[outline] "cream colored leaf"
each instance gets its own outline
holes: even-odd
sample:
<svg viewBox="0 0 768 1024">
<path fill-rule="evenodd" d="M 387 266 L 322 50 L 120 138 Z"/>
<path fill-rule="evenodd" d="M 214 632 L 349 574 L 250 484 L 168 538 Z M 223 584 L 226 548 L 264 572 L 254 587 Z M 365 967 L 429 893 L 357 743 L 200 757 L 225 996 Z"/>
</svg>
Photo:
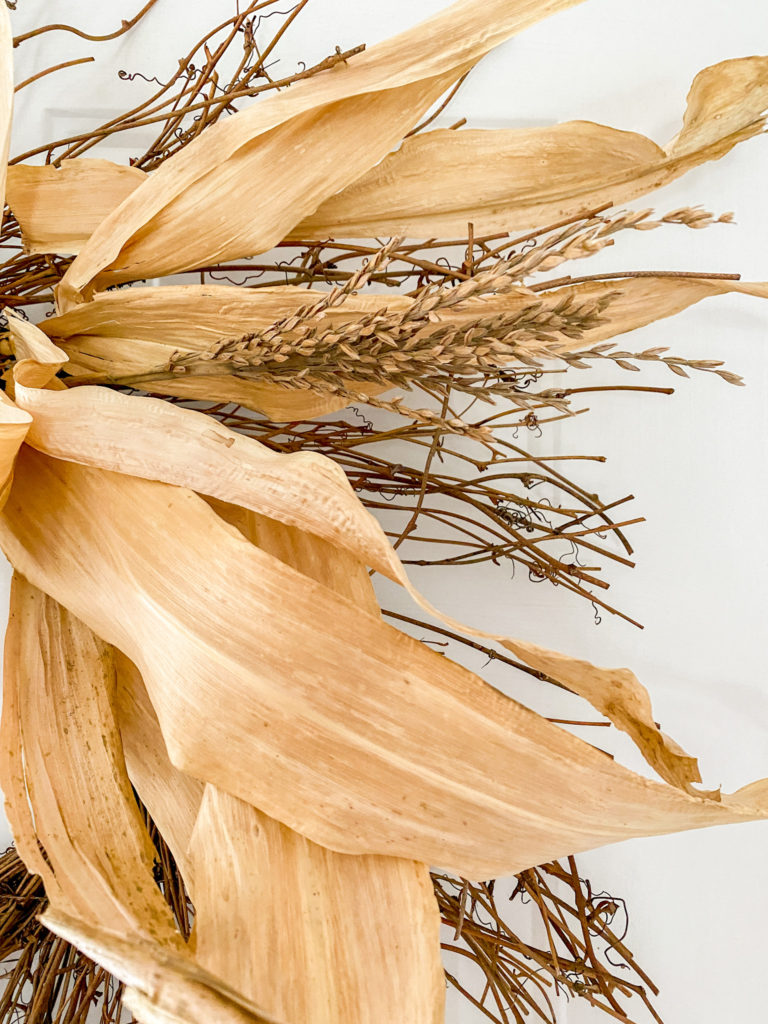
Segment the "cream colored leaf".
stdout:
<svg viewBox="0 0 768 1024">
<path fill-rule="evenodd" d="M 240 505 L 308 531 L 354 553 L 384 574 L 395 579 L 400 571 L 398 561 L 377 521 L 366 512 L 355 496 L 342 469 L 326 457 L 306 451 L 283 456 L 195 411 L 182 409 L 157 399 L 130 396 L 104 388 L 84 387 L 61 392 L 24 387 L 25 367 L 22 363 L 16 373 L 16 395 L 19 408 L 31 414 L 33 421 L 27 436 L 28 443 L 58 458 L 186 487 Z"/>
<path fill-rule="evenodd" d="M 168 908 L 152 878 L 153 851 L 122 765 L 122 747 L 113 714 L 115 675 L 110 649 L 95 637 L 85 625 L 27 581 L 16 574 L 11 591 L 11 610 L 5 645 L 4 682 L 9 697 L 4 702 L 3 784 L 9 820 L 18 836 L 23 858 L 35 844 L 28 867 L 42 874 L 49 898 L 58 908 L 94 925 L 105 921 L 179 949 L 180 940 Z M 29 833 L 29 807 L 34 815 L 34 840 Z"/>
<path fill-rule="evenodd" d="M 703 162 L 722 157 L 739 142 L 762 132 L 768 103 L 768 57 L 752 57 L 722 62 L 699 73 L 692 86 L 682 132 L 666 151 L 644 136 L 584 121 L 569 122 L 545 128 L 510 130 L 439 130 L 406 139 L 401 148 L 341 192 L 330 197 L 291 231 L 291 238 L 405 236 L 418 238 L 451 237 L 463 233 L 471 220 L 478 235 L 542 226 L 605 204 L 620 205 L 666 184 Z"/>
<path fill-rule="evenodd" d="M 440 955 L 440 919 L 427 865 L 393 857 L 349 856 L 324 849 L 242 801 L 208 785 L 190 847 L 195 895 L 198 962 L 262 1004 L 269 1012 L 297 1024 L 332 1024 L 345 1019 L 365 1024 L 386 1024 L 403 1019 L 416 1024 L 439 1024 L 444 1018 L 445 984 Z M 216 512 L 266 552 L 353 601 L 360 608 L 378 617 L 379 609 L 368 573 L 362 563 L 328 542 L 236 506 L 215 502 Z M 226 879 L 226 899 L 222 899 L 222 879 Z M 261 952 L 268 948 L 271 955 L 268 961 Z"/>
<path fill-rule="evenodd" d="M 125 1005 L 142 1024 L 267 1024 L 279 1024 L 225 984 L 201 968 L 190 957 L 160 945 L 80 920 L 51 908 L 39 917 L 50 931 L 71 943 L 127 985 L 123 999 Z"/>
<path fill-rule="evenodd" d="M 768 283 L 650 275 L 634 278 L 600 281 L 590 281 L 535 293 L 535 298 L 543 303 L 545 308 L 556 306 L 559 302 L 570 299 L 577 304 L 587 304 L 604 299 L 609 295 L 614 296 L 601 315 L 605 322 L 584 332 L 580 338 L 572 338 L 562 335 L 557 343 L 557 350 L 563 352 L 586 350 L 597 344 L 677 314 L 707 298 L 730 294 L 740 294 L 768 300 Z"/>
<path fill-rule="evenodd" d="M 56 374 L 67 361 L 67 354 L 50 342 L 37 326 L 7 307 L 3 311 L 8 323 L 9 333 L 16 361 L 7 386 L 11 394 L 15 393 L 16 376 L 21 372 L 28 387 L 39 388 L 49 386 L 55 389 L 62 389 L 66 387 L 62 382 L 56 379 Z"/>
<path fill-rule="evenodd" d="M 191 845 L 195 865 L 197 961 L 261 1003 L 271 1015 L 299 1024 L 336 1024 L 340 1021 L 381 1024 L 407 1020 L 411 1024 L 439 1024 L 443 1021 L 445 984 L 440 958 L 440 921 L 428 867 L 393 857 L 351 856 L 324 849 L 238 799 L 208 785 Z"/>
<path fill-rule="evenodd" d="M 705 69 L 696 76 L 690 90 L 682 131 L 667 148 L 670 158 L 678 158 L 690 155 L 714 145 L 718 147 L 732 138 L 752 129 L 756 132 L 764 126 L 763 118 L 768 108 L 768 57 L 754 56 L 719 63 Z"/>
<path fill-rule="evenodd" d="M 100 222 L 143 182 L 147 176 L 141 170 L 98 159 L 63 160 L 60 167 L 49 164 L 40 166 L 17 164 L 8 167 L 7 203 L 20 225 L 24 250 L 31 254 L 54 253 L 68 255 L 79 252 Z"/>
<path fill-rule="evenodd" d="M 647 170 L 663 163 L 665 152 L 646 137 L 579 120 L 545 128 L 510 130 L 438 130 L 413 136 L 358 181 L 327 200 L 289 233 L 294 238 L 373 237 L 391 231 L 412 238 L 453 237 L 465 233 L 469 221 L 478 235 L 538 227 L 610 202 L 620 204 L 663 183 L 646 183 Z"/>
<path fill-rule="evenodd" d="M 355 180 L 387 154 L 439 95 L 493 47 L 540 20 L 574 5 L 582 0 L 460 0 L 445 11 L 349 60 L 348 64 L 294 85 L 215 125 L 167 161 L 100 225 L 66 274 L 58 293 L 63 309 L 109 284 L 172 273 L 258 253 L 271 247 L 326 198 Z"/>
<path fill-rule="evenodd" d="M 764 817 L 766 794 L 759 787 L 720 803 L 644 779 L 487 686 L 478 678 L 250 544 L 189 491 L 56 461 L 25 448 L 18 459 L 14 488 L 0 520 L 0 541 L 13 565 L 137 663 L 155 708 L 174 765 L 244 800 L 316 842 L 339 852 L 386 854 L 446 866 L 468 877 L 485 878 L 508 873 L 569 853 L 635 836 Z"/>
</svg>

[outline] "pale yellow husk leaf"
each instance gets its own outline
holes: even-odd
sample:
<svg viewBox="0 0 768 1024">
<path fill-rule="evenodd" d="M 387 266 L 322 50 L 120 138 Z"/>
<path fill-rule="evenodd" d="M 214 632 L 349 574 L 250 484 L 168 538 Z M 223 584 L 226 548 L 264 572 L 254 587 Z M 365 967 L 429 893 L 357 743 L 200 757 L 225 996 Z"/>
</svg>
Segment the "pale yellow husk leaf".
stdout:
<svg viewBox="0 0 768 1024">
<path fill-rule="evenodd" d="M 122 765 L 121 741 L 113 713 L 115 671 L 110 649 L 69 612 L 18 575 L 13 576 L 10 617 L 5 639 L 2 764 L 7 813 L 22 856 L 43 878 L 49 898 L 60 909 L 94 925 L 107 922 L 109 926 L 139 934 L 173 948 L 182 948 L 169 910 L 152 879 L 153 848 L 143 824 Z M 34 822 L 30 836 L 30 807 Z"/>
<path fill-rule="evenodd" d="M 524 229 L 552 223 L 606 203 L 622 204 L 671 182 L 698 164 L 725 156 L 736 144 L 763 131 L 768 101 L 768 57 L 748 57 L 719 63 L 700 72 L 691 86 L 682 132 L 664 149 L 644 136 L 581 120 L 548 127 L 514 130 L 440 130 L 416 135 L 352 185 L 330 198 L 293 228 L 290 238 L 403 236 L 419 238 L 453 237 L 464 232 L 470 220 L 479 235 Z"/>
<path fill-rule="evenodd" d="M 17 363 L 15 389 L 18 409 L 31 413 L 33 421 L 26 436 L 29 443 L 50 455 L 135 476 L 161 480 L 255 509 L 263 514 L 301 528 L 353 552 L 362 560 L 367 554 L 373 568 L 394 579 L 399 572 L 399 564 L 379 524 L 359 504 L 342 469 L 317 453 L 299 452 L 286 456 L 275 453 L 260 443 L 230 430 L 203 414 L 179 408 L 157 399 L 129 396 L 105 388 L 83 387 L 59 392 L 24 386 L 30 363 Z M 128 436 L 125 432 L 128 422 L 135 425 Z"/>
<path fill-rule="evenodd" d="M 146 174 L 137 168 L 124 166 L 100 159 L 63 160 L 61 166 L 16 164 L 8 168 L 6 201 L 20 225 L 24 250 L 30 254 L 53 253 L 68 255 L 78 253 L 101 222 L 108 215 L 145 180 Z"/>
<path fill-rule="evenodd" d="M 544 18 L 573 6 L 582 0 L 460 0 L 446 10 L 324 74 L 296 84 L 215 125 L 167 161 L 101 223 L 66 274 L 58 293 L 63 308 L 109 284 L 172 273 L 264 251 L 285 237 L 289 230 L 328 197 L 360 177 L 391 150 L 446 88 L 497 44 Z M 279 182 L 279 188 L 265 188 L 265 182 Z"/>
<path fill-rule="evenodd" d="M 725 155 L 733 147 L 763 130 L 762 117 L 768 107 L 768 57 L 746 57 L 723 62 L 701 71 L 691 86 L 682 132 L 664 149 L 642 135 L 584 121 L 520 130 L 436 130 L 405 139 L 401 147 L 350 185 L 328 198 L 287 232 L 290 238 L 405 236 L 412 237 L 450 237 L 464 232 L 470 220 L 477 235 L 517 230 L 555 221 L 610 202 L 616 206 L 663 186 L 699 164 Z M 9 168 L 8 202 L 20 222 L 29 252 L 79 252 L 91 232 L 147 177 L 141 171 L 99 160 L 63 161 L 61 168 L 18 166 Z"/>
<path fill-rule="evenodd" d="M 115 667 L 112 649 L 96 637 L 85 624 L 22 577 L 15 574 L 11 594 L 11 614 L 5 644 L 3 713 L 0 734 L 0 770 L 8 815 L 20 854 L 29 870 L 42 877 L 50 904 L 44 922 L 130 986 L 125 1001 L 144 1024 L 230 1021 L 234 1024 L 257 1024 L 274 1020 L 191 958 L 152 874 L 154 850 L 134 799 L 124 764 L 121 741 L 113 710 L 115 699 Z"/>
<path fill-rule="evenodd" d="M 0 542 L 13 565 L 134 661 L 143 676 L 174 765 L 252 804 L 317 843 L 344 853 L 386 854 L 445 866 L 473 879 L 508 874 L 555 857 L 630 837 L 765 816 L 765 792 L 758 786 L 719 803 L 641 778 L 483 683 L 478 678 L 249 543 L 190 491 L 50 459 L 25 446 L 17 460 L 15 484 L 0 520 Z"/>
<path fill-rule="evenodd" d="M 197 961 L 261 1003 L 273 1015 L 297 1024 L 336 1024 L 340 1021 L 380 1024 L 406 1020 L 415 1024 L 440 1024 L 444 1019 L 445 982 L 440 959 L 440 920 L 428 867 L 394 857 L 350 856 L 326 850 L 240 800 L 208 784 L 192 840 L 196 901 Z"/>
<path fill-rule="evenodd" d="M 120 723 L 129 775 L 180 866 L 196 909 L 194 940 L 196 961 L 276 1016 L 295 1024 L 352 1019 L 364 1022 L 404 1019 L 430 1023 L 442 1020 L 444 985 L 439 950 L 439 918 L 427 867 L 393 857 L 346 856 L 319 847 L 254 808 L 210 785 L 206 786 L 171 765 L 152 706 L 135 667 L 118 654 L 120 689 Z M 303 550 L 316 546 L 304 534 Z"/>
<path fill-rule="evenodd" d="M 195 953 L 197 962 L 276 1016 L 296 1024 L 332 1024 L 346 1019 L 375 1024 L 407 1019 L 415 1024 L 442 1022 L 445 986 L 440 957 L 439 915 L 427 866 L 396 858 L 340 855 L 314 844 L 245 803 L 209 785 L 201 808 L 203 785 L 171 766 L 154 712 L 136 667 L 118 654 L 121 728 L 130 777 L 174 853 L 181 848 L 180 866 L 195 903 Z M 326 542 L 237 507 L 216 502 L 217 511 L 271 553 L 343 593 L 373 613 L 379 613 L 369 576 L 360 562 Z"/>
</svg>

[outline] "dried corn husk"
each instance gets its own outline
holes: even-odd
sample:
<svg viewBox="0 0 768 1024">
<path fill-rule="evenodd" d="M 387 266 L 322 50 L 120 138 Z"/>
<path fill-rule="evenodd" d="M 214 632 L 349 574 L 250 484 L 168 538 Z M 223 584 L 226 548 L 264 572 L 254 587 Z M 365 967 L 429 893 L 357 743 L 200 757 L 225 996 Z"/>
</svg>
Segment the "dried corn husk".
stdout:
<svg viewBox="0 0 768 1024">
<path fill-rule="evenodd" d="M 42 876 L 50 906 L 45 916 L 47 926 L 76 944 L 136 991 L 127 991 L 125 1000 L 144 1024 L 188 1024 L 212 1019 L 241 1024 L 257 1024 L 273 1020 L 193 960 L 173 923 L 170 911 L 152 877 L 153 849 L 130 788 L 114 713 L 115 668 L 112 650 L 66 610 L 17 574 L 11 591 L 11 615 L 6 638 L 0 764 L 8 814 L 19 851 L 29 870 Z"/>
<path fill-rule="evenodd" d="M 120 722 L 129 775 L 180 865 L 196 907 L 196 962 L 223 978 L 244 995 L 255 998 L 272 1013 L 296 1024 L 301 1021 L 398 1019 L 397 1000 L 410 1021 L 440 1021 L 444 989 L 439 952 L 439 921 L 427 867 L 395 858 L 344 856 L 319 847 L 242 802 L 177 770 L 171 764 L 148 696 L 135 666 L 117 654 L 120 695 Z M 368 898 L 376 902 L 377 925 L 363 905 Z M 288 527 L 281 547 L 297 550 Z M 302 550 L 320 547 L 305 536 Z M 383 920 L 378 913 L 383 905 L 390 911 Z M 273 537 L 281 527 L 269 524 Z M 200 807 L 205 788 L 206 804 Z"/>
<path fill-rule="evenodd" d="M 615 280 L 584 282 L 535 293 L 536 298 L 544 303 L 545 309 L 569 298 L 580 304 L 605 299 L 609 294 L 613 296 L 608 307 L 601 315 L 605 322 L 584 332 L 576 339 L 562 335 L 555 345 L 558 352 L 568 352 L 586 350 L 592 346 L 675 315 L 707 298 L 731 294 L 740 294 L 764 299 L 768 298 L 768 282 L 747 282 L 706 278 L 643 275 L 639 277 Z"/>
<path fill-rule="evenodd" d="M 333 461 L 315 453 L 298 452 L 288 456 L 280 455 L 194 411 L 181 409 L 156 399 L 129 396 L 102 388 L 86 387 L 59 392 L 26 387 L 23 383 L 29 364 L 21 362 L 16 369 L 16 397 L 19 408 L 33 413 L 29 443 L 53 456 L 151 479 L 158 479 L 248 507 L 333 542 L 340 549 L 350 550 L 387 576 L 396 578 L 400 569 L 379 523 L 363 509 L 353 492 L 343 471 Z M 137 415 L 141 419 L 142 431 L 132 431 L 132 440 L 125 433 L 127 422 L 136 422 Z"/>
<path fill-rule="evenodd" d="M 701 163 L 720 158 L 737 144 L 763 131 L 768 98 L 768 57 L 747 57 L 723 62 L 701 71 L 692 84 L 682 131 L 665 149 L 641 135 L 585 121 L 521 130 L 437 130 L 406 139 L 398 150 L 340 192 L 332 195 L 286 234 L 294 238 L 403 236 L 424 238 L 456 235 L 471 221 L 479 234 L 516 230 L 569 217 L 607 202 L 621 204 L 664 185 Z M 141 171 L 98 160 L 63 161 L 61 168 L 17 166 L 9 168 L 9 204 L 21 223 L 27 249 L 33 252 L 79 252 L 89 235 L 146 177 Z"/>
<path fill-rule="evenodd" d="M 258 998 L 271 1014 L 296 1024 L 331 1024 L 347 1020 L 385 1024 L 403 1020 L 439 1024 L 443 1021 L 445 984 L 440 960 L 439 917 L 428 867 L 393 857 L 346 856 L 320 847 L 238 799 L 208 785 L 191 843 L 195 882 L 198 962 L 226 979 L 250 998 Z"/>
<path fill-rule="evenodd" d="M 59 168 L 53 165 L 36 166 L 19 164 L 8 167 L 6 201 L 21 227 L 24 250 L 29 253 L 46 253 L 71 254 L 79 252 L 100 222 L 143 182 L 146 176 L 141 170 L 98 159 L 64 160 Z"/>
<path fill-rule="evenodd" d="M 440 94 L 497 44 L 545 17 L 575 5 L 582 0 L 463 0 L 418 26 L 376 46 L 329 73 L 295 85 L 215 125 L 167 161 L 100 225 L 64 277 L 58 299 L 64 309 L 108 284 L 168 274 L 266 250 L 286 236 L 293 227 L 331 195 L 353 182 L 385 156 Z M 280 181 L 280 190 L 263 191 L 265 181 Z"/>
<path fill-rule="evenodd" d="M 382 1024 L 397 1020 L 438 1024 L 443 1020 L 445 985 L 440 957 L 439 914 L 427 865 L 390 857 L 349 856 L 324 849 L 240 800 L 208 784 L 189 848 L 192 859 L 197 938 L 196 953 L 199 963 L 263 1005 L 270 1013 L 296 1024 L 332 1024 L 343 1019 Z M 238 527 L 245 537 L 306 575 L 330 587 L 373 615 L 380 613 L 365 566 L 343 551 L 298 529 L 233 506 L 214 503 L 218 513 Z M 222 899 L 222 879 L 226 879 L 226 900 Z M 268 962 L 261 953 L 268 948 L 272 954 Z"/>
<path fill-rule="evenodd" d="M 21 854 L 43 878 L 49 898 L 60 909 L 93 924 L 108 922 L 177 949 L 182 947 L 169 910 L 152 879 L 153 850 L 123 769 L 121 744 L 113 713 L 115 674 L 110 649 L 62 607 L 18 575 L 13 580 L 10 617 L 5 646 L 3 728 L 3 786 L 8 794 L 9 816 Z M 25 803 L 28 798 L 35 819 L 31 836 Z"/>
<path fill-rule="evenodd" d="M 758 785 L 718 802 L 641 778 L 497 692 L 472 675 L 250 544 L 189 491 L 52 460 L 25 447 L 17 462 L 15 483 L 0 522 L 1 545 L 15 567 L 132 659 L 143 675 L 174 765 L 252 804 L 310 839 L 338 852 L 387 854 L 446 866 L 470 878 L 507 874 L 571 852 L 633 836 L 763 817 L 765 794 Z M 202 568 L 198 552 L 211 552 Z"/>
<path fill-rule="evenodd" d="M 763 131 L 768 103 L 768 57 L 750 57 L 722 62 L 698 73 L 691 87 L 682 132 L 664 149 L 644 136 L 585 121 L 569 122 L 551 127 L 516 130 L 439 130 L 414 136 L 355 183 L 329 198 L 290 232 L 296 238 L 403 236 L 420 238 L 455 237 L 471 221 L 478 234 L 517 230 L 557 221 L 609 202 L 617 206 L 662 186 L 706 161 L 721 158 L 739 143 Z"/>
</svg>

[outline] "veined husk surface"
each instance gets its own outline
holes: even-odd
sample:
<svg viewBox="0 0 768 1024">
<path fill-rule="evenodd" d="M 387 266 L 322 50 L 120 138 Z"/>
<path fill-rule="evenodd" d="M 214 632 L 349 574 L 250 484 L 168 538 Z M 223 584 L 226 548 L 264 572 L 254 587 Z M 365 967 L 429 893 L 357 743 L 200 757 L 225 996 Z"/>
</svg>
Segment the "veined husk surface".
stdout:
<svg viewBox="0 0 768 1024">
<path fill-rule="evenodd" d="M 360 177 L 390 151 L 443 92 L 495 46 L 543 18 L 573 6 L 583 0 L 483 0 L 459 0 L 443 12 L 361 54 L 359 58 L 313 82 L 303 82 L 213 126 L 198 139 L 166 162 L 98 227 L 63 279 L 58 295 L 63 306 L 74 304 L 104 285 L 172 273 L 269 249 L 325 199 Z M 280 180 L 281 188 L 265 203 L 263 181 Z M 312 155 L 310 160 L 296 160 L 296 149 Z"/>
<path fill-rule="evenodd" d="M 325 201 L 312 215 L 303 219 L 291 233 L 295 238 L 405 236 L 420 238 L 457 236 L 470 220 L 478 234 L 518 230 L 560 220 L 608 202 L 620 205 L 665 185 L 705 161 L 721 158 L 740 142 L 764 131 L 768 96 L 768 57 L 749 57 L 722 62 L 701 71 L 692 82 L 682 129 L 675 139 L 663 148 L 644 136 L 585 121 L 574 121 L 547 127 L 512 130 L 439 130 L 415 135 L 355 183 Z"/>
</svg>

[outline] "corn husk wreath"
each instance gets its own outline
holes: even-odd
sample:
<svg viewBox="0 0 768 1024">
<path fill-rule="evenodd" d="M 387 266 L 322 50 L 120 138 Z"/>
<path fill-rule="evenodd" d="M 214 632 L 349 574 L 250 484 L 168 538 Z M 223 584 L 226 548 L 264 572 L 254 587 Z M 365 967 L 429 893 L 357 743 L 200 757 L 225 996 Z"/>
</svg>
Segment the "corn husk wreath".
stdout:
<svg viewBox="0 0 768 1024">
<path fill-rule="evenodd" d="M 535 864 L 632 837 L 768 817 L 768 781 L 728 795 L 701 790 L 695 762 L 655 725 L 648 692 L 627 669 L 605 669 L 507 637 L 490 637 L 535 669 L 567 686 L 631 736 L 661 781 L 647 780 L 501 694 L 468 671 L 382 621 L 368 570 L 388 576 L 453 629 L 488 636 L 445 619 L 413 587 L 380 526 L 360 504 L 341 470 L 310 452 L 281 457 L 200 413 L 87 384 L 69 387 L 95 371 L 111 377 L 154 369 L 173 355 L 271 324 L 307 303 L 307 291 L 276 289 L 224 295 L 225 288 L 163 286 L 104 293 L 110 286 L 263 252 L 291 234 L 450 234 L 472 219 L 485 231 L 563 217 L 608 198 L 622 202 L 670 180 L 761 131 L 768 101 L 768 57 L 738 60 L 707 69 L 693 83 L 682 131 L 665 150 L 643 137 L 580 122 L 544 131 L 428 133 L 391 152 L 427 108 L 492 46 L 580 0 L 462 0 L 416 30 L 382 44 L 312 82 L 302 83 L 218 124 L 150 175 L 83 160 L 60 170 L 14 167 L 8 181 L 10 204 L 32 249 L 43 253 L 80 250 L 58 291 L 59 314 L 42 329 L 7 313 L 16 361 L 0 406 L 0 545 L 15 570 L 6 640 L 0 778 L 18 849 L 29 870 L 42 876 L 50 903 L 43 922 L 126 983 L 125 1003 L 140 1021 L 437 1022 L 444 1016 L 439 919 L 427 865 L 438 865 L 471 880 L 513 874 Z M 609 324 L 595 327 L 590 343 L 672 314 L 726 289 L 767 297 L 768 285 L 655 279 L 630 282 L 615 302 Z M 345 404 L 339 398 L 193 372 L 157 382 L 157 392 L 238 401 L 276 418 L 316 414 Z M 152 847 L 130 788 L 134 786 L 177 860 L 196 909 L 193 937 L 183 941 L 152 876 Z M 1 5 L 3 150 L 7 159 L 13 80 L 7 9 Z M 531 300 L 524 288 L 475 302 L 508 312 Z M 372 308 L 370 297 L 353 296 L 329 322 Z M 398 907 L 375 931 L 362 925 L 382 903 Z M 296 145 L 312 146 L 312 164 L 296 163 Z M 573 287 L 599 299 L 605 284 Z M 281 181 L 265 202 L 263 181 Z M 389 299 L 390 308 L 407 310 L 409 299 Z"/>
</svg>

